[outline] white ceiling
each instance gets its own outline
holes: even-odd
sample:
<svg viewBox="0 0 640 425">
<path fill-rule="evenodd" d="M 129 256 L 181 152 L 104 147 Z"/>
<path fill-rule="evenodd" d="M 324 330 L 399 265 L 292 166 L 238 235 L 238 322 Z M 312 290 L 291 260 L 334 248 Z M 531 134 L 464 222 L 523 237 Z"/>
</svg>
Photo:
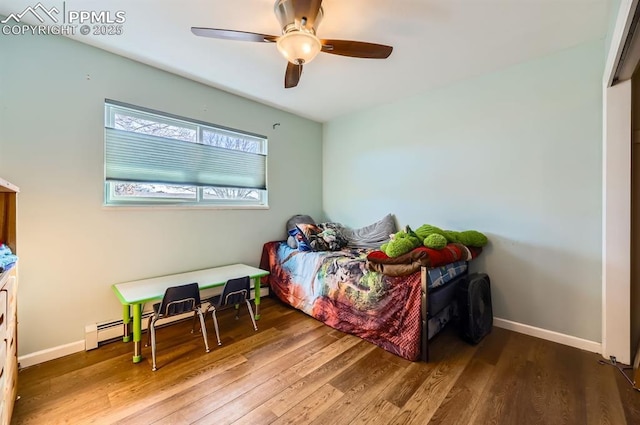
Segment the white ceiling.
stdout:
<svg viewBox="0 0 640 425">
<path fill-rule="evenodd" d="M 274 44 L 243 42 L 196 37 L 190 31 L 191 26 L 232 29 L 278 35 L 280 28 L 273 12 L 274 0 L 100 0 L 41 0 L 44 7 L 71 10 L 126 12 L 122 35 L 74 35 L 77 40 L 221 89 L 321 122 L 364 108 L 386 103 L 437 87 L 536 58 L 592 40 L 604 39 L 609 21 L 609 0 L 323 0 L 324 18 L 318 30 L 318 37 L 363 41 L 392 45 L 395 49 L 387 60 L 357 59 L 322 53 L 305 67 L 298 88 L 283 89 L 285 63 Z M 21 13 L 27 6 L 36 6 L 37 0 L 0 0 L 0 14 Z M 34 21 L 25 14 L 23 21 Z"/>
</svg>

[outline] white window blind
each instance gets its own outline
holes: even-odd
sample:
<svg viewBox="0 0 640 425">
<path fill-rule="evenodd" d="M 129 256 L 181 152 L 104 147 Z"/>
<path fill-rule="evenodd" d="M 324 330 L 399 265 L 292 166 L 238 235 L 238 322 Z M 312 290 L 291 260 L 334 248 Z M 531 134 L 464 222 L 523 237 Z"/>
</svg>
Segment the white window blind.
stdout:
<svg viewBox="0 0 640 425">
<path fill-rule="evenodd" d="M 227 203 L 235 205 L 266 205 L 266 137 L 255 135 L 112 101 L 105 100 L 105 176 L 107 204 L 172 202 L 181 203 Z M 119 190 L 126 184 L 126 190 Z"/>
</svg>

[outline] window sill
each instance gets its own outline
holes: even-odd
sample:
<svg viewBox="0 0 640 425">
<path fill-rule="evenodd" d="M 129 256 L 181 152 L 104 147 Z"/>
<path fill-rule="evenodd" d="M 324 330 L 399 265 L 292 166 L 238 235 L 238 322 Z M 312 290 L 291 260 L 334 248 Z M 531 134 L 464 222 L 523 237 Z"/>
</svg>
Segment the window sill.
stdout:
<svg viewBox="0 0 640 425">
<path fill-rule="evenodd" d="M 268 205 L 214 205 L 210 204 L 206 205 L 160 205 L 162 204 L 154 205 L 110 205 L 102 204 L 102 210 L 135 210 L 139 211 L 152 210 L 266 210 L 270 209 Z"/>
</svg>

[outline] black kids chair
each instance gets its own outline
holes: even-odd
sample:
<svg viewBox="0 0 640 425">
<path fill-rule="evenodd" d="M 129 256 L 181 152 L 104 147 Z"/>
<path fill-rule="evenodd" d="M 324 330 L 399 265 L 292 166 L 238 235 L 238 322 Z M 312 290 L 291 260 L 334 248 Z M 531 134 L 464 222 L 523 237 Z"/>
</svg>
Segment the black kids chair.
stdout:
<svg viewBox="0 0 640 425">
<path fill-rule="evenodd" d="M 208 344 L 204 316 L 206 312 L 201 307 L 201 302 L 199 288 L 197 283 L 168 287 L 161 302 L 153 305 L 154 315 L 149 317 L 148 329 L 149 339 L 152 349 L 152 370 L 156 372 L 156 334 L 155 332 L 156 324 L 159 320 L 186 313 L 193 312 L 199 316 L 206 352 L 210 351 Z"/>
<path fill-rule="evenodd" d="M 214 324 L 218 345 L 222 345 L 219 334 L 219 329 L 216 314 L 217 312 L 228 308 L 235 307 L 236 311 L 236 319 L 239 319 L 239 308 L 241 303 L 246 303 L 253 326 L 254 330 L 258 330 L 255 320 L 253 311 L 250 300 L 250 280 L 249 276 L 239 278 L 231 279 L 226 282 L 220 295 L 215 296 L 207 300 L 210 304 L 209 308 L 212 312 L 212 316 Z"/>
</svg>

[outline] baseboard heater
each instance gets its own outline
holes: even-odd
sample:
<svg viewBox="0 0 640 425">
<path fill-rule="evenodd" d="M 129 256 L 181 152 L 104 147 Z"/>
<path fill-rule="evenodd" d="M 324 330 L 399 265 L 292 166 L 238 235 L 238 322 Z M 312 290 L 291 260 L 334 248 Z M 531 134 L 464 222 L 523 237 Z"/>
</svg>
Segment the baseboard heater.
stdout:
<svg viewBox="0 0 640 425">
<path fill-rule="evenodd" d="M 119 319 L 106 322 L 91 324 L 85 326 L 85 350 L 91 350 L 99 347 L 100 345 L 117 340 L 122 340 L 123 334 L 123 320 Z M 142 330 L 147 330 L 148 319 L 154 312 L 148 311 L 142 313 Z M 192 317 L 190 313 L 182 315 L 174 316 L 163 323 L 170 323 Z M 260 293 L 261 297 L 265 297 L 269 295 L 269 288 L 262 286 Z M 254 298 L 252 290 L 252 299 Z"/>
<path fill-rule="evenodd" d="M 122 339 L 124 327 L 123 326 L 123 319 L 119 319 L 106 322 L 88 325 L 85 328 L 85 350 L 89 350 L 97 348 L 102 343 L 107 343 L 118 339 Z M 154 314 L 150 311 L 142 314 L 142 329 L 146 330 L 148 321 L 148 317 Z M 172 319 L 177 320 L 177 316 Z"/>
</svg>

